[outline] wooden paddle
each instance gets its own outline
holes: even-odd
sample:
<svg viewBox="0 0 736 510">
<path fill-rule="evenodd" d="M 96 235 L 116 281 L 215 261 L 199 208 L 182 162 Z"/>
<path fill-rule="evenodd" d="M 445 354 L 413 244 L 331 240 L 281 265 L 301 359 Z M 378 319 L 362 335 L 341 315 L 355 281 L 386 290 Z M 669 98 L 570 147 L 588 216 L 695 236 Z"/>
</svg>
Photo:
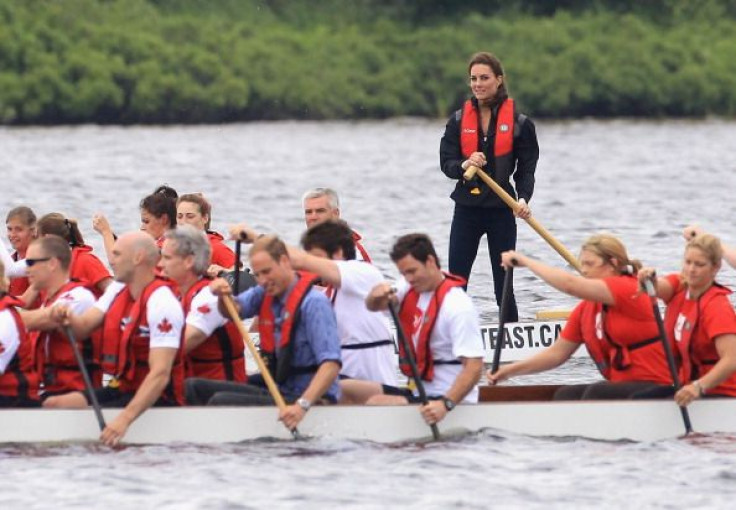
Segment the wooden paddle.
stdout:
<svg viewBox="0 0 736 510">
<path fill-rule="evenodd" d="M 251 354 L 255 360 L 261 375 L 266 385 L 268 390 L 280 411 L 283 411 L 286 407 L 286 403 L 260 354 L 256 348 L 237 311 L 233 298 L 229 295 L 224 295 L 221 297 L 231 319 L 238 329 L 243 339 Z M 295 439 L 301 436 L 296 428 L 295 428 L 291 430 L 292 435 Z"/>
<path fill-rule="evenodd" d="M 398 313 L 394 304 L 389 299 L 388 308 L 396 328 L 398 338 L 402 345 L 408 362 L 410 366 L 412 374 L 422 405 L 428 405 L 428 400 L 424 386 L 416 364 L 411 346 L 405 335 L 401 325 Z M 440 440 L 440 433 L 436 424 L 431 424 L 430 426 L 434 440 Z"/>
<path fill-rule="evenodd" d="M 498 371 L 501 357 L 501 353 L 505 339 L 505 325 L 507 312 L 512 293 L 513 267 L 508 267 L 505 271 L 504 281 L 502 295 L 499 317 L 498 327 L 496 335 L 496 343 L 494 347 L 494 353 L 491 370 L 491 373 L 494 374 Z"/>
<path fill-rule="evenodd" d="M 65 326 L 63 329 L 70 343 L 76 360 L 84 381 L 86 391 L 88 395 L 91 404 L 94 410 L 101 433 L 106 427 L 106 423 L 103 416 L 100 405 L 93 387 L 86 365 L 77 345 L 75 336 L 70 326 Z"/>
<path fill-rule="evenodd" d="M 659 333 L 671 375 L 675 392 L 679 390 L 681 386 L 679 380 L 673 354 L 669 343 L 667 339 L 666 331 L 657 301 L 656 291 L 653 283 L 651 279 L 646 279 L 644 285 L 647 293 L 651 298 L 653 310 L 659 331 Z M 689 414 L 686 407 L 680 405 L 680 410 L 686 431 L 685 436 L 693 431 Z"/>
<path fill-rule="evenodd" d="M 577 259 L 555 238 L 540 224 L 532 216 L 524 220 L 556 251 L 574 268 L 581 273 L 582 269 Z M 469 180 L 476 174 L 516 213 L 521 206 L 499 185 L 480 168 L 470 165 L 463 175 L 464 179 Z"/>
</svg>

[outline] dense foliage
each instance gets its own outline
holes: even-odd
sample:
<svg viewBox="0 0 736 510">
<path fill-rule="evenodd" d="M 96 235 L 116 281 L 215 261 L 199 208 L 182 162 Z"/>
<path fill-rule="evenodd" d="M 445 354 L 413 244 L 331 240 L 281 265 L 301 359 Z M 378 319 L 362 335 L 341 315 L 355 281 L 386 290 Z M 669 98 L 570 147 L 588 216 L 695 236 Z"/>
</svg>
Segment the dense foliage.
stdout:
<svg viewBox="0 0 736 510">
<path fill-rule="evenodd" d="M 545 0 L 349 0 L 10 0 L 0 3 L 0 124 L 99 122 L 126 123 L 214 122 L 261 119 L 381 118 L 391 116 L 443 116 L 458 106 L 467 93 L 466 60 L 476 50 L 491 50 L 503 60 L 511 92 L 529 113 L 538 117 L 621 116 L 691 116 L 736 114 L 736 7 L 728 0 L 567 0 L 552 2 Z"/>
</svg>

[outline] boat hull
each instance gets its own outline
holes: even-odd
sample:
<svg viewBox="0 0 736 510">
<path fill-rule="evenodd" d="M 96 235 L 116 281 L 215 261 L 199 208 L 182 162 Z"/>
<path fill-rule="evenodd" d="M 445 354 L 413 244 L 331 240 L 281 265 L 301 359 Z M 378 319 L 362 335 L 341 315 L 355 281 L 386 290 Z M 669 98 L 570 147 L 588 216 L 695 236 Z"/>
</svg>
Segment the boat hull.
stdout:
<svg viewBox="0 0 736 510">
<path fill-rule="evenodd" d="M 439 426 L 441 433 L 473 432 L 486 429 L 536 436 L 567 437 L 574 436 L 602 440 L 650 441 L 677 437 L 684 433 L 680 412 L 672 401 L 593 401 L 589 402 L 496 402 L 458 406 Z M 131 426 L 126 436 L 126 444 L 152 444 L 180 442 L 209 444 L 238 442 L 266 438 L 289 439 L 290 435 L 277 420 L 277 410 L 272 407 L 184 407 L 150 409 Z M 326 406 L 313 408 L 299 427 L 302 435 L 389 443 L 420 440 L 429 436 L 429 429 L 420 417 L 416 406 Z M 35 410 L 0 410 L 3 425 L 0 435 L 0 443 L 83 442 L 96 440 L 100 434 L 92 410 Z M 695 401 L 689 408 L 694 429 L 700 433 L 736 433 L 736 400 Z M 119 410 L 104 410 L 105 418 L 109 423 Z"/>
</svg>

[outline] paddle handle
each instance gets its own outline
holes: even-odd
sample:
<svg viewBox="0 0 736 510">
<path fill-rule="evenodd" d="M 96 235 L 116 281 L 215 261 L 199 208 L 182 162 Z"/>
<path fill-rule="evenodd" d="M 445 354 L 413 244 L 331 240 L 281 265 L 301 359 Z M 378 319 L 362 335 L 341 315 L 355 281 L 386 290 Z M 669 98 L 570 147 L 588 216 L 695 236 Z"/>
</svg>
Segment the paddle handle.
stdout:
<svg viewBox="0 0 736 510">
<path fill-rule="evenodd" d="M 556 251 L 573 267 L 582 274 L 582 268 L 577 260 L 569 250 L 553 236 L 533 217 L 523 218 L 530 226 L 534 230 Z M 464 179 L 469 180 L 476 174 L 511 208 L 514 213 L 519 212 L 520 204 L 489 176 L 481 169 L 475 166 L 470 165 L 463 175 Z"/>
<path fill-rule="evenodd" d="M 235 264 L 234 271 L 235 269 L 234 279 L 233 292 L 236 294 L 240 292 L 240 274 L 241 248 L 242 242 L 238 239 L 235 244 Z"/>
<path fill-rule="evenodd" d="M 238 329 L 246 346 L 247 346 L 257 365 L 269 392 L 280 410 L 286 409 L 286 404 L 277 386 L 260 354 L 256 348 L 236 309 L 233 299 L 230 295 L 223 295 L 222 300 L 231 319 Z"/>
<path fill-rule="evenodd" d="M 660 339 L 662 343 L 669 369 L 672 378 L 674 391 L 680 390 L 680 383 L 674 358 L 671 347 L 667 339 L 666 331 L 657 301 L 656 291 L 653 283 L 651 279 L 644 280 L 644 287 L 651 299 L 653 311 L 658 328 Z M 686 435 L 693 431 L 689 413 L 686 407 L 680 405 L 680 411 L 686 431 Z"/>
<path fill-rule="evenodd" d="M 502 350 L 505 339 L 505 331 L 506 319 L 509 303 L 511 299 L 513 276 L 513 266 L 505 269 L 504 283 L 503 287 L 501 304 L 499 314 L 499 321 L 496 336 L 496 342 L 494 348 L 494 353 L 491 370 L 491 374 L 495 374 L 499 368 Z"/>
<path fill-rule="evenodd" d="M 78 348 L 75 336 L 70 326 L 65 326 L 64 331 L 70 343 L 76 360 L 84 381 L 86 391 L 89 397 L 92 406 L 101 432 L 106 428 L 106 423 L 104 419 L 100 405 L 93 387 L 91 379 L 83 358 Z"/>
<path fill-rule="evenodd" d="M 423 405 L 428 405 L 428 400 L 424 386 L 415 361 L 411 347 L 404 333 L 395 304 L 389 300 L 388 304 L 388 308 L 397 331 L 397 336 L 403 347 L 406 359 L 410 366 L 420 400 Z M 440 440 L 440 435 L 439 430 L 436 424 L 431 424 L 430 426 L 434 440 Z"/>
</svg>

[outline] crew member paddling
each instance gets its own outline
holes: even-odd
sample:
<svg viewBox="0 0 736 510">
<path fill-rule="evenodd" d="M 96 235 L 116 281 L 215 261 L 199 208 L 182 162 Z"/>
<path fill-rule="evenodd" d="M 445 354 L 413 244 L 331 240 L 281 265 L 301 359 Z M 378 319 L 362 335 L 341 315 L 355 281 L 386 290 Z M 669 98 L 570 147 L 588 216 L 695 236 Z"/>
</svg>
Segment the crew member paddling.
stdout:
<svg viewBox="0 0 736 510">
<path fill-rule="evenodd" d="M 223 317 L 218 308 L 218 298 L 209 290 L 209 285 L 212 280 L 207 275 L 211 253 L 209 240 L 204 232 L 189 225 L 183 225 L 166 232 L 161 254 L 160 266 L 164 275 L 172 280 L 177 284 L 186 317 L 185 342 L 187 377 L 200 377 L 210 379 L 246 382 L 243 339 L 235 325 Z"/>
<path fill-rule="evenodd" d="M 665 329 L 669 337 L 674 339 L 680 361 L 680 381 L 685 384 L 674 397 L 678 405 L 686 405 L 698 398 L 712 396 L 736 397 L 736 314 L 729 299 L 731 291 L 714 280 L 721 267 L 723 254 L 722 244 L 718 238 L 709 234 L 699 234 L 686 244 L 682 272 L 657 279 L 657 293 L 667 304 L 665 319 Z M 653 277 L 653 269 L 647 268 L 642 270 L 641 279 Z"/>
<path fill-rule="evenodd" d="M 67 308 L 74 314 L 81 314 L 93 306 L 96 299 L 88 284 L 71 280 L 69 275 L 72 253 L 70 248 L 65 240 L 55 235 L 47 235 L 33 242 L 28 248 L 26 260 L 31 287 L 46 296 L 38 310 L 20 312 L 28 330 L 34 330 L 29 336 L 33 345 L 34 363 L 43 383 L 42 399 L 74 391 L 85 391 L 85 383 L 73 349 L 68 339 L 51 316 L 51 309 L 58 304 Z M 100 335 L 93 335 L 89 338 L 77 337 L 77 347 L 84 358 L 94 386 L 101 386 L 101 374 L 99 363 Z"/>
<path fill-rule="evenodd" d="M 439 423 L 458 403 L 475 403 L 478 399 L 477 383 L 481 375 L 484 354 L 477 313 L 469 297 L 462 288 L 464 280 L 441 270 L 438 256 L 429 238 L 423 234 L 409 234 L 399 238 L 394 245 L 390 255 L 404 279 L 398 282 L 396 291 L 387 283 L 378 284 L 367 297 L 366 304 L 370 310 L 386 310 L 390 299 L 401 304 L 399 314 L 402 328 L 412 347 L 414 356 L 430 402 L 419 409 L 427 424 Z M 403 389 L 356 381 L 351 389 L 355 394 L 362 393 L 368 404 L 383 405 L 387 404 L 398 405 L 418 402 L 417 395 Z M 406 376 L 411 375 L 410 367 L 402 361 L 401 370 Z M 401 348 L 400 360 L 407 357 Z"/>
<path fill-rule="evenodd" d="M 94 306 L 81 315 L 73 315 L 69 310 L 57 306 L 53 310 L 58 320 L 69 324 L 77 337 L 85 337 L 98 328 L 102 328 L 103 336 L 101 351 L 102 369 L 114 377 L 110 385 L 95 392 L 102 407 L 125 407 L 102 432 L 101 439 L 105 444 L 114 445 L 121 441 L 132 422 L 152 405 L 177 405 L 183 402 L 183 363 L 182 336 L 184 319 L 181 305 L 170 288 L 170 283 L 155 278 L 155 270 L 159 257 L 159 252 L 153 239 L 143 232 L 126 233 L 118 238 L 113 248 L 111 264 L 117 282 L 110 286 Z M 86 407 L 89 403 L 84 393 L 75 392 L 66 395 L 51 397 L 44 403 L 51 407 Z"/>
<path fill-rule="evenodd" d="M 5 265 L 0 261 L 0 407 L 35 407 L 39 405 L 38 393 L 39 381 L 33 365 L 33 357 L 31 343 L 27 336 L 25 327 L 18 310 L 23 304 L 19 299 L 8 294 L 5 273 Z"/>
<path fill-rule="evenodd" d="M 494 374 L 488 373 L 489 383 L 494 384 L 513 376 L 540 372 L 554 368 L 565 362 L 583 343 L 605 380 L 597 383 L 564 386 L 556 392 L 555 400 L 630 398 L 671 384 L 671 377 L 649 297 L 640 290 L 635 275 L 641 264 L 630 259 L 622 242 L 611 235 L 603 234 L 589 238 L 582 246 L 580 257 L 583 276 L 572 274 L 562 269 L 550 266 L 513 251 L 505 252 L 501 258 L 505 267 L 516 265 L 528 268 L 552 287 L 583 300 L 573 311 L 559 337 L 553 345 L 529 359 L 503 366 Z"/>
<path fill-rule="evenodd" d="M 294 271 L 284 243 L 276 236 L 262 236 L 255 241 L 250 251 L 250 263 L 258 284 L 235 297 L 242 318 L 258 316 L 261 350 L 285 400 L 290 404 L 280 411 L 280 419 L 289 430 L 293 430 L 304 417 L 314 403 L 336 403 L 340 393 L 336 378 L 340 369 L 340 346 L 334 314 L 326 295 L 313 287 L 317 279 L 316 275 Z M 252 376 L 247 384 L 195 379 L 188 379 L 186 385 L 188 403 L 196 404 L 225 405 L 266 405 L 274 403 L 259 377 Z M 211 288 L 216 295 L 230 295 L 232 291 L 227 281 L 221 278 L 212 281 Z M 222 313 L 226 313 L 222 301 L 220 307 Z"/>
</svg>

